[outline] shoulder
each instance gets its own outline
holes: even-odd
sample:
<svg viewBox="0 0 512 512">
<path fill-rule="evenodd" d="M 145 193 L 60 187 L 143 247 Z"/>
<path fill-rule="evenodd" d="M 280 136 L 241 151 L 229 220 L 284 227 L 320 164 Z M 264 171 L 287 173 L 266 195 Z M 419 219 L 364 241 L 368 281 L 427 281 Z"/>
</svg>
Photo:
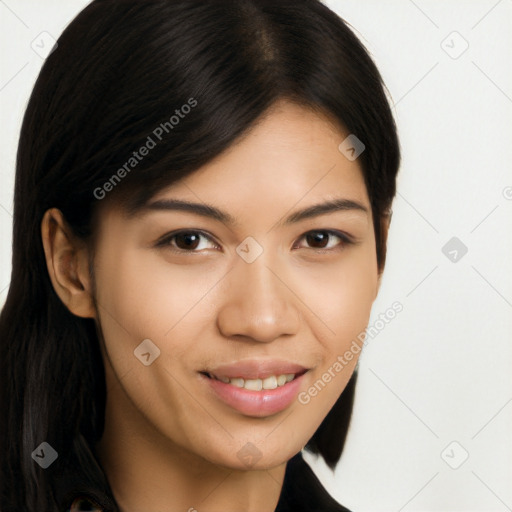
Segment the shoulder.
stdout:
<svg viewBox="0 0 512 512">
<path fill-rule="evenodd" d="M 303 458 L 301 451 L 288 462 L 286 469 L 285 478 L 278 505 L 274 512 L 351 512 L 332 498 L 322 485 L 313 471 Z"/>
</svg>

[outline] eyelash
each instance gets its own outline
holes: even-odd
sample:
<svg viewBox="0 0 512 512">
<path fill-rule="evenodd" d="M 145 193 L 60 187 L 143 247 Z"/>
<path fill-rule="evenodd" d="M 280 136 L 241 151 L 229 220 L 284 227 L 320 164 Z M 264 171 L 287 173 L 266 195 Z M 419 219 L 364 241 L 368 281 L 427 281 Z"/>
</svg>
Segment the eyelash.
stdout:
<svg viewBox="0 0 512 512">
<path fill-rule="evenodd" d="M 156 247 L 161 247 L 170 248 L 171 251 L 179 254 L 192 253 L 198 253 L 202 252 L 195 249 L 191 250 L 180 249 L 172 246 L 171 243 L 175 238 L 177 236 L 181 234 L 190 234 L 203 236 L 218 246 L 209 234 L 200 230 L 181 230 L 164 235 L 156 244 Z M 341 243 L 332 248 L 323 248 L 305 247 L 317 253 L 326 253 L 334 251 L 341 250 L 346 246 L 356 243 L 346 234 L 339 231 L 327 229 L 318 229 L 316 230 L 311 230 L 303 234 L 299 239 L 300 240 L 311 234 L 320 233 L 326 234 L 337 237 L 341 240 Z"/>
</svg>

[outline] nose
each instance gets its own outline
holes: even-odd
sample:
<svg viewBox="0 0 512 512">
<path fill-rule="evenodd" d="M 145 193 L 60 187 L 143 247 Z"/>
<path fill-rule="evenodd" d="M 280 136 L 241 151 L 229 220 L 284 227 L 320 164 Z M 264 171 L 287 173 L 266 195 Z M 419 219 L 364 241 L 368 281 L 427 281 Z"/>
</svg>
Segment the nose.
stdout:
<svg viewBox="0 0 512 512">
<path fill-rule="evenodd" d="M 252 263 L 248 263 L 240 258 L 235 264 L 235 268 L 226 276 L 224 292 L 225 297 L 218 312 L 217 323 L 220 332 L 227 337 L 242 337 L 266 343 L 270 342 L 280 337 L 293 335 L 298 332 L 300 323 L 300 315 L 296 305 L 297 298 L 286 283 L 286 279 L 264 257 L 265 253 Z"/>
</svg>

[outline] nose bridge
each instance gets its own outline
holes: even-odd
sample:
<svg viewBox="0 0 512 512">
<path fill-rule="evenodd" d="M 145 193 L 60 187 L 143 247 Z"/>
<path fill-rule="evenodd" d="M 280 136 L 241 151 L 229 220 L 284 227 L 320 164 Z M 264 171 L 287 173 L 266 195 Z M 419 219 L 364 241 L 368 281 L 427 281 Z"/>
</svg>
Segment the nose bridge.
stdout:
<svg viewBox="0 0 512 512">
<path fill-rule="evenodd" d="M 275 274 L 279 274 L 277 262 L 271 258 L 269 252 L 265 251 L 250 264 L 241 257 L 235 261 L 233 270 L 228 274 L 229 278 L 226 289 L 226 298 L 218 313 L 218 327 L 225 336 L 245 336 L 261 342 L 269 342 L 281 336 L 295 334 L 299 327 L 300 316 L 295 303 L 293 294 Z"/>
</svg>

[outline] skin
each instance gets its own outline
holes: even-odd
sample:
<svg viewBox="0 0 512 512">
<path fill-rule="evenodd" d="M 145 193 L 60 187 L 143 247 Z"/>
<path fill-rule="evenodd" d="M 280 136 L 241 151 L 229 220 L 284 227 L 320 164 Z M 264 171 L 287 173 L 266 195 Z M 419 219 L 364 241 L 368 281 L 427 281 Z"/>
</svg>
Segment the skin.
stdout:
<svg viewBox="0 0 512 512">
<path fill-rule="evenodd" d="M 205 368 L 246 359 L 286 359 L 312 369 L 303 377 L 302 392 L 319 379 L 365 328 L 380 284 L 370 203 L 359 162 L 348 160 L 337 148 L 348 134 L 324 116 L 287 102 L 280 102 L 241 140 L 209 164 L 157 194 L 153 200 L 174 199 L 208 203 L 234 216 L 237 226 L 184 211 L 144 211 L 130 219 L 113 203 L 102 204 L 94 249 L 74 237 L 58 209 L 48 210 L 42 224 L 42 235 L 50 277 L 57 293 L 73 314 L 97 320 L 107 381 L 106 430 L 96 449 L 122 512 L 152 511 L 274 512 L 280 495 L 287 461 L 307 443 L 344 389 L 356 365 L 358 354 L 306 406 L 296 399 L 286 410 L 269 416 L 247 416 L 231 408 L 210 394 L 208 385 L 197 373 Z M 339 210 L 287 225 L 277 222 L 296 211 L 337 197 L 358 202 L 368 210 Z M 175 238 L 158 247 L 156 242 L 168 233 L 181 229 L 207 232 L 191 249 Z M 161 354 L 147 367 L 134 356 L 134 349 L 145 339 L 151 339 Z M 264 250 L 253 263 L 246 263 L 235 250 L 250 235 Z M 256 446 L 262 457 L 249 468 L 236 454 L 249 441 Z M 306 233 L 336 229 L 352 237 L 354 244 L 346 244 L 334 234 L 317 243 Z M 89 276 L 88 259 L 92 249 L 95 288 Z"/>
</svg>

